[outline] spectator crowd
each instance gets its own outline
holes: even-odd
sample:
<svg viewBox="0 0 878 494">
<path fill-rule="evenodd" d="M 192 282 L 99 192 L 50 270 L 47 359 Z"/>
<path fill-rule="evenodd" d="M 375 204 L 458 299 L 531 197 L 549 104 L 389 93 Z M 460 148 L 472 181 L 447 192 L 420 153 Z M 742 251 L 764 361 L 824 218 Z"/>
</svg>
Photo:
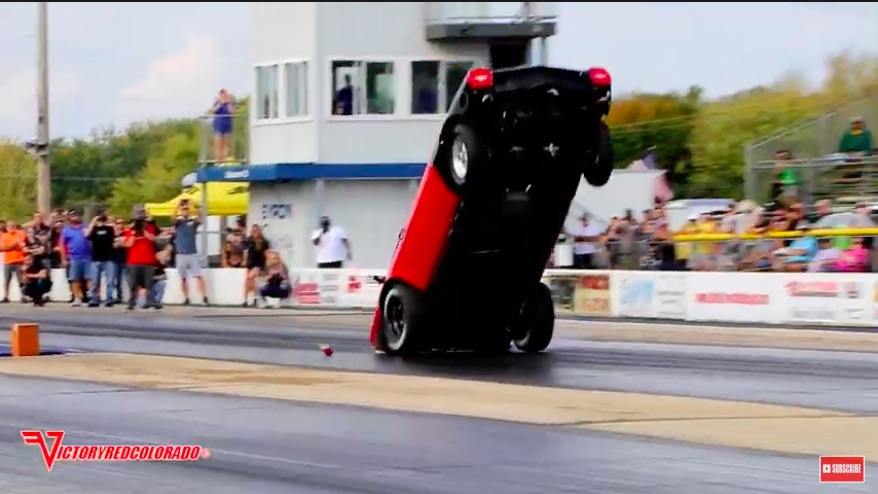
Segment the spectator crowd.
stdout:
<svg viewBox="0 0 878 494">
<path fill-rule="evenodd" d="M 812 231 L 839 228 L 875 228 L 872 203 L 858 202 L 851 212 L 835 212 L 830 200 L 820 200 L 808 205 L 806 201 L 810 196 L 791 151 L 781 148 L 774 155 L 774 177 L 771 182 L 770 203 L 760 206 L 750 200 L 730 205 L 726 209 L 689 216 L 683 227 L 672 229 L 664 207 L 661 203 L 637 216 L 630 210 L 623 217 L 613 217 L 607 227 L 597 225 L 585 214 L 579 224 L 563 233 L 574 240 L 573 268 L 639 269 L 709 271 L 848 272 L 878 272 L 878 256 L 874 257 L 873 238 L 869 236 L 814 236 Z M 862 117 L 854 117 L 839 143 L 833 162 L 846 180 L 863 181 L 863 169 L 876 166 L 871 157 L 878 155 L 872 135 Z M 697 237 L 725 233 L 727 240 Z"/>
<path fill-rule="evenodd" d="M 184 200 L 180 202 L 169 225 L 162 227 L 141 208 L 136 208 L 131 219 L 112 217 L 102 210 L 92 218 L 86 220 L 79 211 L 58 209 L 48 214 L 38 212 L 28 221 L 0 220 L 0 249 L 2 253 L 5 286 L 1 303 L 11 303 L 9 296 L 13 282 L 20 284 L 21 302 L 41 306 L 49 301 L 53 282 L 52 269 L 64 269 L 70 290 L 70 303 L 74 306 L 86 305 L 90 307 L 125 305 L 129 311 L 138 308 L 161 310 L 167 278 L 166 269 L 175 266 L 182 282 L 184 305 L 190 305 L 190 286 L 194 285 L 204 305 L 210 305 L 205 279 L 202 272 L 206 260 L 198 253 L 197 238 L 200 224 L 198 211 Z M 254 224 L 249 228 L 242 219 L 236 227 L 227 229 L 220 259 L 221 267 L 246 269 L 244 307 L 256 306 L 267 298 L 286 299 L 292 290 L 288 269 L 263 235 L 261 225 Z M 320 243 L 319 237 L 315 237 L 315 245 Z"/>
<path fill-rule="evenodd" d="M 573 239 L 574 268 L 587 269 L 694 271 L 863 272 L 878 270 L 878 263 L 873 260 L 873 241 L 871 237 L 845 236 L 817 237 L 811 233 L 816 230 L 844 226 L 852 228 L 875 228 L 871 203 L 858 203 L 852 212 L 834 213 L 830 200 L 816 202 L 810 215 L 805 203 L 795 202 L 788 205 L 772 204 L 770 208 L 747 201 L 729 205 L 725 210 L 689 216 L 682 228 L 672 231 L 664 206 L 660 204 L 638 216 L 630 211 L 623 217 L 614 217 L 606 228 L 595 225 L 587 215 L 583 215 L 575 228 L 567 229 L 564 233 Z M 827 219 L 838 214 L 844 215 L 844 225 L 827 226 Z M 711 234 L 726 234 L 727 240 L 719 240 Z"/>
</svg>

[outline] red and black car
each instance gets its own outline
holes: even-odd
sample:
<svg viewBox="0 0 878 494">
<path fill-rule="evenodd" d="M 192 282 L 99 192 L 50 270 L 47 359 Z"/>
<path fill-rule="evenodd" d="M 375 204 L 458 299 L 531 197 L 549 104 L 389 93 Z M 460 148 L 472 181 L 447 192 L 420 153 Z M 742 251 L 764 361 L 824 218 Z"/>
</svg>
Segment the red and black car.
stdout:
<svg viewBox="0 0 878 494">
<path fill-rule="evenodd" d="M 540 281 L 582 177 L 595 186 L 605 185 L 613 169 L 613 160 L 609 129 L 604 122 L 611 105 L 611 76 L 601 67 L 582 71 L 545 67 L 524 67 L 498 70 L 472 69 L 457 93 L 442 128 L 431 163 L 427 166 L 406 227 L 402 230 L 374 314 L 370 338 L 373 347 L 389 354 L 409 354 L 434 350 L 507 351 L 511 342 L 524 352 L 542 352 L 550 343 L 556 318 L 549 288 Z"/>
</svg>

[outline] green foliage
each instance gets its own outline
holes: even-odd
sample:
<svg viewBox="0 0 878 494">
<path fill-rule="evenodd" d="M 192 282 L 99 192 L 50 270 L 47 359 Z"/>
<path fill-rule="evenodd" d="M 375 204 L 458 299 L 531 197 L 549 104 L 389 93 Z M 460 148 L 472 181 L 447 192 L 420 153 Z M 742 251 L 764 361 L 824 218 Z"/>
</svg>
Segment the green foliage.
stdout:
<svg viewBox="0 0 878 494">
<path fill-rule="evenodd" d="M 109 210 L 115 215 L 127 215 L 134 205 L 149 202 L 163 202 L 172 198 L 179 194 L 181 190 L 180 185 L 181 179 L 195 168 L 198 161 L 200 146 L 197 136 L 181 133 L 169 137 L 163 141 L 160 148 L 147 158 L 145 166 L 132 177 L 121 177 L 114 182 L 108 205 Z"/>
<path fill-rule="evenodd" d="M 691 163 L 690 144 L 693 128 L 693 119 L 698 112 L 702 91 L 699 87 L 693 87 L 685 94 L 634 94 L 615 102 L 607 123 L 614 129 L 613 136 L 615 158 L 617 167 L 625 167 L 632 161 L 640 158 L 648 148 L 655 147 L 659 162 L 667 172 L 667 178 L 676 192 L 685 191 Z"/>
<path fill-rule="evenodd" d="M 128 215 L 134 203 L 161 202 L 174 197 L 181 192 L 181 178 L 197 168 L 203 139 L 204 146 L 210 146 L 211 130 L 210 119 L 171 119 L 166 121 L 137 123 L 123 130 L 106 128 L 93 132 L 89 139 L 55 139 L 51 144 L 50 161 L 52 168 L 52 201 L 54 206 L 81 209 L 90 214 L 99 206 L 107 206 L 113 214 Z M 35 162 L 23 149 L 22 143 L 0 140 L 0 175 L 1 179 L 0 214 L 8 216 L 28 216 L 35 206 Z M 235 148 L 240 155 L 247 141 L 247 118 L 235 118 Z M 248 103 L 246 98 L 237 103 L 238 113 L 246 115 Z"/>
<path fill-rule="evenodd" d="M 35 160 L 26 153 L 20 144 L 8 141 L 0 140 L 0 174 L 3 178 L 0 182 L 0 214 L 3 218 L 18 219 L 29 217 L 33 210 L 36 203 L 36 191 L 34 186 L 36 179 L 36 167 Z"/>
</svg>

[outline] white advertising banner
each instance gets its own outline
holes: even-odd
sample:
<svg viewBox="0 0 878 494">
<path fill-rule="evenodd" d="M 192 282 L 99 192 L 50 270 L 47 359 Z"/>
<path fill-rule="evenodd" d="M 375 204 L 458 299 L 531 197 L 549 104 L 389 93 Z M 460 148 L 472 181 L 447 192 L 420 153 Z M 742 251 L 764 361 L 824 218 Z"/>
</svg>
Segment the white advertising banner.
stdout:
<svg viewBox="0 0 878 494">
<path fill-rule="evenodd" d="M 866 293 L 864 296 L 864 305 L 866 309 L 866 320 L 867 324 L 878 327 L 878 276 L 872 275 L 865 282 Z"/>
<path fill-rule="evenodd" d="M 558 317 L 572 316 L 610 318 L 623 317 L 742 323 L 756 325 L 770 324 L 860 326 L 878 326 L 878 275 L 870 273 L 792 273 L 672 272 L 579 270 L 553 270 L 545 271 L 543 280 L 553 289 Z M 292 295 L 283 305 L 297 307 L 319 307 L 325 309 L 374 309 L 382 287 L 374 278 L 384 276 L 385 270 L 333 269 L 293 269 L 291 274 Z M 205 271 L 212 301 L 219 305 L 237 306 L 243 302 L 243 293 L 232 288 L 244 286 L 246 271 L 237 269 L 209 269 Z M 164 303 L 171 305 L 183 302 L 180 278 L 175 270 L 169 268 Z M 55 269 L 52 274 L 55 281 L 50 295 L 53 300 L 66 300 L 70 295 L 63 270 Z M 12 283 L 8 297 L 17 301 L 20 296 L 17 284 Z M 4 273 L 0 269 L 0 290 Z"/>
<path fill-rule="evenodd" d="M 381 285 L 375 279 L 376 276 L 383 276 L 384 272 L 380 270 L 349 270 L 341 281 L 341 285 L 338 297 L 340 307 L 351 307 L 372 308 L 376 306 L 380 297 Z"/>
<path fill-rule="evenodd" d="M 698 321 L 753 322 L 757 320 L 765 322 L 778 322 L 777 304 L 783 302 L 776 289 L 775 275 L 766 273 L 699 273 L 688 273 L 687 299 L 688 319 Z"/>
<path fill-rule="evenodd" d="M 782 322 L 799 323 L 849 325 L 870 324 L 873 320 L 869 314 L 873 304 L 869 302 L 872 287 L 864 275 L 824 274 L 809 273 L 805 274 L 780 274 L 777 281 L 782 281 L 779 291 L 783 300 L 778 306 L 782 311 Z"/>
<path fill-rule="evenodd" d="M 655 298 L 655 317 L 666 319 L 673 319 L 684 320 L 687 316 L 687 276 L 683 273 L 656 273 Z"/>
<path fill-rule="evenodd" d="M 657 317 L 657 307 L 655 294 L 656 290 L 657 278 L 653 273 L 643 272 L 617 272 L 619 298 L 618 303 L 619 316 L 624 317 L 651 318 Z"/>
</svg>

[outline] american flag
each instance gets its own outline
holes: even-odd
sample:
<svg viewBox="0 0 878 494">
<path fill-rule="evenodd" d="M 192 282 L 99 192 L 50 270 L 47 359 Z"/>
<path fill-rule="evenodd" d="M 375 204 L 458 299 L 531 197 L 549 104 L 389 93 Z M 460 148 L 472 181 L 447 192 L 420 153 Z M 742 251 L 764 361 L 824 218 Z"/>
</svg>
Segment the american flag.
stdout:
<svg viewBox="0 0 878 494">
<path fill-rule="evenodd" d="M 656 157 L 655 148 L 650 148 L 640 159 L 636 160 L 629 165 L 627 169 L 636 170 L 660 170 Z M 655 193 L 655 198 L 656 202 L 663 203 L 672 200 L 674 196 L 673 190 L 670 187 L 664 173 L 656 178 Z"/>
</svg>

